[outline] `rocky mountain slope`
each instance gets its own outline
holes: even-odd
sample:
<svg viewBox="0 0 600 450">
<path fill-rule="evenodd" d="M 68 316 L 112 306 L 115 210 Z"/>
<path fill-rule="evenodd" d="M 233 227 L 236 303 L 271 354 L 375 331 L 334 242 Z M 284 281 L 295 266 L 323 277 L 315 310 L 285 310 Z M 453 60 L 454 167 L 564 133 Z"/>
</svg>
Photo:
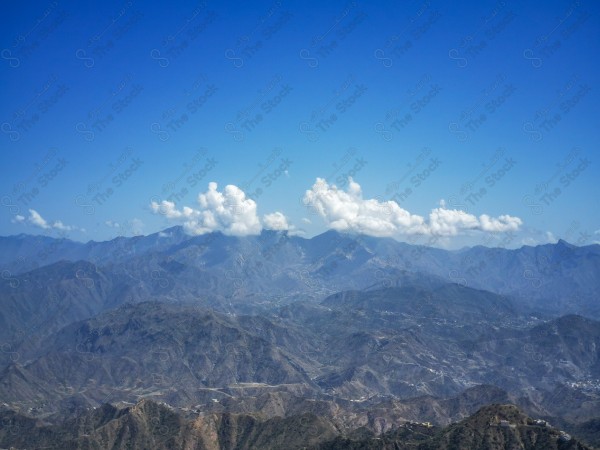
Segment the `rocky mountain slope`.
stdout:
<svg viewBox="0 0 600 450">
<path fill-rule="evenodd" d="M 501 450 L 585 450 L 590 448 L 563 431 L 554 428 L 545 422 L 529 418 L 513 405 L 488 405 L 464 420 L 443 428 L 432 426 L 428 423 L 405 422 L 392 430 L 377 436 L 363 427 L 341 432 L 331 421 L 310 414 L 266 419 L 256 415 L 234 414 L 203 414 L 185 417 L 167 406 L 144 400 L 133 406 L 119 409 L 107 404 L 58 425 L 51 425 L 11 412 L 0 413 L 3 426 L 0 432 L 0 445 L 18 449 L 33 448 L 64 449 L 196 449 L 200 450 L 303 449 L 325 450 L 342 449 L 369 450 L 373 449 L 438 450 L 480 449 Z"/>
<path fill-rule="evenodd" d="M 169 442 L 189 448 L 282 448 L 279 439 L 306 447 L 341 448 L 452 448 L 456 445 L 492 446 L 501 441 L 505 446 L 553 445 L 554 437 L 531 436 L 526 419 L 504 441 L 495 428 L 487 436 L 451 428 L 489 404 L 514 404 L 530 416 L 542 418 L 599 446 L 598 422 L 600 407 L 600 327 L 597 297 L 600 277 L 599 246 L 578 247 L 565 243 L 508 250 L 479 247 L 450 251 L 331 231 L 307 240 L 276 231 L 243 238 L 214 233 L 190 238 L 177 227 L 153 235 L 85 243 L 22 235 L 0 239 L 0 265 L 4 267 L 0 284 L 0 411 L 35 431 L 28 434 L 79 448 L 102 448 L 81 438 L 104 432 L 98 441 L 124 446 L 163 446 L 146 432 L 145 408 L 158 409 L 177 430 Z M 326 436 L 303 444 L 294 433 L 308 422 Z M 434 427 L 401 428 L 406 422 L 431 422 Z M 61 424 L 86 417 L 85 430 L 73 422 L 66 430 Z M 483 421 L 463 424 L 482 432 Z M 205 431 L 197 439 L 191 422 Z"/>
</svg>

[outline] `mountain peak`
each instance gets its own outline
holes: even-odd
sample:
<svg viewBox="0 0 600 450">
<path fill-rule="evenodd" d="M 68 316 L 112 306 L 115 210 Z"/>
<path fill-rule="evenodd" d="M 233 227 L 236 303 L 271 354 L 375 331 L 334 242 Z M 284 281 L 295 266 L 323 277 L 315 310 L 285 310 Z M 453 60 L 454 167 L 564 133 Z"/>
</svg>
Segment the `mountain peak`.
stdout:
<svg viewBox="0 0 600 450">
<path fill-rule="evenodd" d="M 572 244 L 571 244 L 566 241 L 562 239 L 559 239 L 557 243 L 555 245 L 558 247 L 562 247 L 571 249 L 576 248 L 576 246 Z"/>
</svg>

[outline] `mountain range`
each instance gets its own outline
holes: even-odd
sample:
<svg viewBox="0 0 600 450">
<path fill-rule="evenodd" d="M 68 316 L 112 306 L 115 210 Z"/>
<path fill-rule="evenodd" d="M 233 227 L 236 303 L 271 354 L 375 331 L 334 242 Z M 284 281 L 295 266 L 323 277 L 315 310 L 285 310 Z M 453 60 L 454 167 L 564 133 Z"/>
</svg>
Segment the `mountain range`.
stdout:
<svg viewBox="0 0 600 450">
<path fill-rule="evenodd" d="M 390 431 L 376 435 L 363 426 L 343 435 L 337 426 L 327 419 L 308 413 L 291 417 L 266 419 L 256 415 L 242 414 L 205 414 L 187 418 L 165 405 L 146 400 L 132 406 L 119 408 L 106 404 L 60 426 L 54 426 L 14 413 L 0 413 L 4 426 L 0 432 L 0 445 L 16 445 L 20 448 L 102 449 L 168 449 L 179 448 L 203 450 L 288 449 L 335 450 L 340 449 L 371 450 L 414 450 L 503 449 L 507 448 L 557 450 L 586 450 L 591 449 L 563 431 L 556 429 L 545 421 L 531 419 L 513 405 L 492 404 L 480 409 L 470 417 L 446 427 L 437 427 L 428 423 L 406 422 Z"/>
<path fill-rule="evenodd" d="M 187 236 L 181 227 L 174 227 L 146 236 L 120 237 L 104 242 L 79 242 L 42 236 L 19 235 L 0 238 L 0 267 L 3 271 L 3 278 L 9 285 L 17 284 L 18 275 L 61 261 L 86 261 L 103 268 L 109 267 L 118 272 L 128 274 L 141 283 L 158 285 L 165 291 L 172 287 L 169 282 L 173 275 L 204 276 L 204 281 L 216 284 L 205 287 L 213 300 L 257 296 L 265 297 L 268 290 L 270 299 L 323 298 L 324 294 L 355 288 L 362 289 L 377 285 L 390 286 L 400 283 L 404 272 L 435 275 L 443 281 L 486 290 L 518 299 L 523 306 L 543 310 L 555 315 L 570 312 L 600 318 L 600 307 L 595 300 L 600 286 L 600 244 L 578 247 L 561 240 L 556 243 L 515 249 L 495 248 L 479 246 L 452 251 L 400 242 L 392 239 L 342 233 L 331 230 L 309 239 L 280 232 L 264 230 L 260 235 L 240 237 L 223 235 L 220 231 L 199 236 Z"/>
<path fill-rule="evenodd" d="M 18 448 L 236 448 L 469 448 L 590 448 L 600 442 L 600 245 L 578 247 L 565 242 L 515 249 L 476 247 L 451 251 L 378 238 L 330 231 L 310 239 L 267 230 L 256 236 L 237 237 L 216 233 L 188 237 L 179 226 L 152 235 L 84 243 L 41 236 L 18 235 L 0 238 L 0 411 L 3 417 L 0 445 Z M 534 420 L 546 420 L 562 429 L 538 426 Z"/>
</svg>

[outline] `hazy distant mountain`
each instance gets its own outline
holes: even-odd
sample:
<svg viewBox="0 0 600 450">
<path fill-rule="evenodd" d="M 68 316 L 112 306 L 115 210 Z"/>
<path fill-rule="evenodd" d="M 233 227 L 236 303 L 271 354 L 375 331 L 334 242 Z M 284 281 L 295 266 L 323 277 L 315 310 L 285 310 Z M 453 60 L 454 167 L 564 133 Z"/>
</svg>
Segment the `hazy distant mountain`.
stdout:
<svg viewBox="0 0 600 450">
<path fill-rule="evenodd" d="M 131 286 L 126 279 L 116 277 L 109 271 L 84 261 L 72 262 L 63 261 L 45 266 L 15 277 L 9 281 L 0 284 L 0 341 L 20 341 L 36 336 L 43 336 L 73 321 L 92 316 L 106 309 L 117 306 L 127 299 L 127 295 Z"/>
<path fill-rule="evenodd" d="M 0 265 L 8 270 L 3 283 L 8 284 L 17 274 L 61 260 L 87 260 L 99 267 L 110 266 L 139 277 L 152 276 L 164 285 L 170 280 L 177 281 L 177 272 L 195 277 L 201 274 L 214 284 L 223 281 L 222 286 L 211 285 L 210 294 L 217 301 L 244 299 L 244 304 L 261 295 L 261 301 L 274 302 L 303 298 L 319 299 L 338 291 L 401 284 L 407 273 L 431 274 L 446 281 L 511 296 L 520 299 L 521 306 L 554 315 L 576 313 L 600 318 L 600 307 L 597 297 L 600 287 L 600 245 L 577 247 L 564 242 L 509 250 L 500 248 L 476 247 L 455 251 L 406 244 L 390 239 L 340 233 L 331 230 L 309 239 L 289 235 L 285 232 L 263 231 L 259 236 L 233 237 L 218 232 L 194 237 L 186 235 L 181 227 L 175 227 L 148 236 L 122 237 L 104 242 L 79 243 L 63 239 L 22 235 L 0 238 Z"/>
<path fill-rule="evenodd" d="M 177 226 L 146 236 L 118 237 L 108 241 L 91 241 L 84 243 L 62 238 L 21 234 L 14 236 L 0 237 L 0 266 L 16 274 L 24 272 L 63 260 L 74 261 L 85 260 L 99 265 L 124 261 L 134 256 L 143 254 L 150 251 L 162 251 L 190 238 L 183 231 L 182 227 Z"/>
</svg>

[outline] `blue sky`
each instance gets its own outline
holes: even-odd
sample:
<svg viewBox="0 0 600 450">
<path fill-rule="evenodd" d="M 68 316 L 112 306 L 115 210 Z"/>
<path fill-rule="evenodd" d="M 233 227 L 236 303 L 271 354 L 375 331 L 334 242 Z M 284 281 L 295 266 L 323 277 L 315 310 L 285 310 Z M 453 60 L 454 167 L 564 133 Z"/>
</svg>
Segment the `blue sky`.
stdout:
<svg viewBox="0 0 600 450">
<path fill-rule="evenodd" d="M 39 233 L 81 240 L 105 240 L 119 235 L 146 234 L 183 222 L 192 233 L 221 228 L 232 231 L 241 220 L 259 220 L 258 228 L 266 227 L 265 215 L 280 211 L 291 231 L 310 237 L 331 227 L 450 247 L 476 244 L 515 246 L 555 241 L 558 237 L 583 245 L 600 240 L 600 200 L 598 196 L 600 117 L 598 92 L 600 39 L 599 6 L 594 2 L 460 2 L 460 6 L 439 1 L 393 2 L 187 2 L 6 2 L 0 22 L 0 93 L 1 234 Z M 197 195 L 222 191 L 231 184 L 255 202 L 241 219 L 215 213 L 218 204 L 199 205 Z M 419 232 L 398 223 L 404 212 L 386 211 L 391 202 L 424 223 Z M 319 178 L 326 180 L 323 195 L 307 206 L 306 194 Z M 444 225 L 455 224 L 434 240 L 432 209 Z M 349 195 L 349 175 L 362 190 Z M 484 226 L 480 215 L 490 216 L 493 225 Z M 172 213 L 167 215 L 164 202 L 172 202 Z"/>
</svg>

